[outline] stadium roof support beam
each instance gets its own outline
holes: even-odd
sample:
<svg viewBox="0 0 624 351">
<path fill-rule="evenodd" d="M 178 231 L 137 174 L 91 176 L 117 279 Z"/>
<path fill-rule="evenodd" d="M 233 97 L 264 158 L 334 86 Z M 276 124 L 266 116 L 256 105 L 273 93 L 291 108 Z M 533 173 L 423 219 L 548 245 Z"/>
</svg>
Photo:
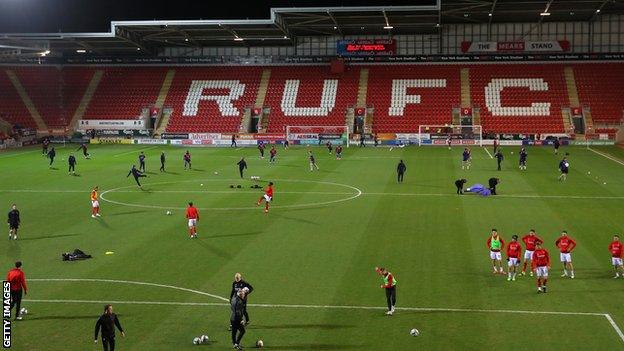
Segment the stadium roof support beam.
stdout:
<svg viewBox="0 0 624 351">
<path fill-rule="evenodd" d="M 336 17 L 332 15 L 331 12 L 327 11 L 327 13 L 329 17 L 332 21 L 333 22 L 336 29 L 341 36 L 345 36 L 344 35 L 341 29 L 339 24 L 335 18 Z"/>
<path fill-rule="evenodd" d="M 144 43 L 143 39 L 134 33 L 123 28 L 117 27 L 116 26 L 115 31 L 116 36 L 120 38 L 125 41 L 137 46 L 141 50 L 146 53 L 151 54 L 155 54 L 148 45 Z"/>
<path fill-rule="evenodd" d="M 601 12 L 605 5 L 609 2 L 615 2 L 615 0 L 604 0 L 594 12 L 590 19 L 589 20 L 590 22 L 594 21 L 597 16 Z"/>
</svg>

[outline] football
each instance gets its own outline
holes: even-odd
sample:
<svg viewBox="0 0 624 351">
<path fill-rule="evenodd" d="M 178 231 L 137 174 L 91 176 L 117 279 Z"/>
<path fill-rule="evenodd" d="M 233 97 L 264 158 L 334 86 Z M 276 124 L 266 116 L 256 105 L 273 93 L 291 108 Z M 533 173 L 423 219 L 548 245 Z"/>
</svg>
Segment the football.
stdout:
<svg viewBox="0 0 624 351">
<path fill-rule="evenodd" d="M 199 345 L 201 343 L 201 339 L 199 337 L 195 337 L 193 340 L 193 344 L 195 345 Z"/>
<path fill-rule="evenodd" d="M 262 340 L 258 340 L 256 343 L 256 347 L 258 348 L 262 348 L 264 345 Z"/>
<path fill-rule="evenodd" d="M 420 333 L 418 329 L 414 328 L 415 329 L 411 329 L 410 334 L 411 336 L 415 337 L 419 335 Z"/>
<path fill-rule="evenodd" d="M 172 214 L 171 211 L 167 210 L 169 211 L 166 211 L 166 215 L 171 215 Z"/>
<path fill-rule="evenodd" d="M 207 343 L 209 341 L 209 337 L 206 335 L 201 335 L 200 339 L 201 343 Z"/>
<path fill-rule="evenodd" d="M 20 315 L 24 315 L 28 314 L 28 310 L 25 308 L 21 308 L 20 311 Z"/>
</svg>

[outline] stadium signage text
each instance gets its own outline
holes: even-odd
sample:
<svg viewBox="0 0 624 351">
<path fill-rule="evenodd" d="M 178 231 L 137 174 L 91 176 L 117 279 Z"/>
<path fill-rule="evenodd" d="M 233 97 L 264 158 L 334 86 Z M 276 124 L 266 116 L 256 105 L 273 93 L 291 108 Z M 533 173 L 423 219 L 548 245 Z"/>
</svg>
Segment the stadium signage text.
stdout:
<svg viewBox="0 0 624 351">
<path fill-rule="evenodd" d="M 3 348 L 10 348 L 11 346 L 12 326 L 11 325 L 11 283 L 8 281 L 3 281 Z"/>
<path fill-rule="evenodd" d="M 107 129 L 111 130 L 138 129 L 144 130 L 145 128 L 146 130 L 144 121 L 140 120 L 79 120 L 78 125 L 78 129 L 84 130 L 85 129 Z"/>
<path fill-rule="evenodd" d="M 562 41 L 530 41 L 508 42 L 462 42 L 461 49 L 463 53 L 484 52 L 566 52 L 570 50 L 570 43 L 564 40 Z"/>
<path fill-rule="evenodd" d="M 353 40 L 341 40 L 337 41 L 337 54 L 340 56 L 383 56 L 394 55 L 396 52 L 396 40 L 392 39 L 376 39 L 368 40 L 357 39 Z"/>
</svg>

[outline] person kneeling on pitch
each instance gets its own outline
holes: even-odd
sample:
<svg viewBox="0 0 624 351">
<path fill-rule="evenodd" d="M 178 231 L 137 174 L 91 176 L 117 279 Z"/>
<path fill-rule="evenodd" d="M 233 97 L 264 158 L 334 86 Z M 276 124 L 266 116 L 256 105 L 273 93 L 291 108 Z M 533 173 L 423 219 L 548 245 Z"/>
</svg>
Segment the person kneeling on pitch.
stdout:
<svg viewBox="0 0 624 351">
<path fill-rule="evenodd" d="M 462 178 L 455 181 L 455 185 L 457 189 L 456 193 L 459 195 L 463 195 L 463 188 L 464 186 L 467 182 L 467 180 Z"/>
<path fill-rule="evenodd" d="M 97 322 L 95 328 L 95 335 L 94 342 L 97 343 L 98 339 L 98 334 L 101 328 L 102 347 L 104 351 L 114 351 L 115 347 L 115 326 L 121 333 L 122 337 L 125 337 L 125 333 L 122 328 L 116 314 L 113 313 L 113 309 L 112 305 L 108 304 L 104 308 L 104 313 L 100 317 Z"/>
<path fill-rule="evenodd" d="M 235 349 L 242 350 L 240 343 L 245 333 L 245 326 L 243 318 L 245 309 L 245 289 L 240 289 L 236 294 L 231 300 L 231 315 L 230 322 L 232 326 L 231 335 L 232 342 Z"/>
</svg>

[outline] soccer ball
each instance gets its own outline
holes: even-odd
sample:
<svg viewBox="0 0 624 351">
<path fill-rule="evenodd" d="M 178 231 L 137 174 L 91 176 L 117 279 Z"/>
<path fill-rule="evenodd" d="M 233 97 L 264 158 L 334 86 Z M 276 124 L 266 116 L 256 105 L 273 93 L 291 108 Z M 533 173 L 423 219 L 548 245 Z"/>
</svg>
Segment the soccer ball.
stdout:
<svg viewBox="0 0 624 351">
<path fill-rule="evenodd" d="M 512 154 L 514 154 L 513 150 L 511 153 Z"/>
<path fill-rule="evenodd" d="M 204 186 L 203 182 L 202 184 L 201 182 L 200 186 Z"/>
<path fill-rule="evenodd" d="M 201 339 L 199 337 L 195 337 L 193 340 L 193 344 L 195 345 L 199 345 L 201 343 Z"/>
<path fill-rule="evenodd" d="M 200 340 L 201 343 L 207 343 L 209 341 L 209 337 L 206 335 L 201 335 Z"/>
<path fill-rule="evenodd" d="M 414 337 L 419 336 L 420 333 L 418 329 L 414 328 L 412 330 L 411 328 L 410 335 Z"/>
<path fill-rule="evenodd" d="M 25 308 L 21 308 L 20 311 L 20 315 L 24 315 L 28 314 L 28 310 Z"/>
<path fill-rule="evenodd" d="M 218 172 L 216 171 L 213 173 L 216 175 L 218 175 Z"/>
<path fill-rule="evenodd" d="M 172 212 L 168 210 L 167 212 L 166 210 L 166 215 L 171 215 L 172 213 Z"/>
<path fill-rule="evenodd" d="M 258 348 L 262 348 L 264 345 L 263 341 L 262 340 L 258 340 L 256 343 L 256 347 Z"/>
<path fill-rule="evenodd" d="M 566 162 L 565 165 L 566 167 L 570 167 L 570 164 Z"/>
</svg>

